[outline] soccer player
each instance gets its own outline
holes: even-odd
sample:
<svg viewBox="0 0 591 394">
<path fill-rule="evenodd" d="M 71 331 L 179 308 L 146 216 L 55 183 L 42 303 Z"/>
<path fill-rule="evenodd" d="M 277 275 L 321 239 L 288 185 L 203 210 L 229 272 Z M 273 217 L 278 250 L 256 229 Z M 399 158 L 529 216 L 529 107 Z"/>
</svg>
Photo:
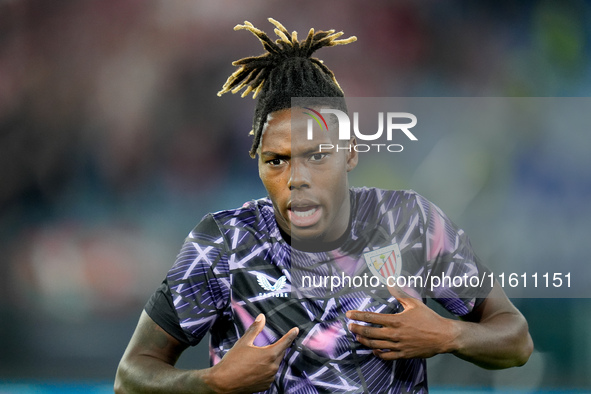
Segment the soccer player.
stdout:
<svg viewBox="0 0 591 394">
<path fill-rule="evenodd" d="M 343 93 L 332 72 L 321 61 L 310 56 L 319 48 L 355 42 L 355 37 L 339 41 L 340 33 L 311 30 L 302 42 L 272 18 L 278 38 L 275 42 L 248 22 L 235 28 L 248 30 L 260 39 L 267 53 L 233 62 L 239 68 L 228 80 L 220 93 L 241 91 L 259 97 L 254 116 L 251 157 L 258 157 L 259 174 L 269 197 L 245 203 L 241 208 L 207 214 L 188 236 L 172 268 L 146 306 L 117 371 L 115 387 L 117 393 L 277 392 L 302 393 L 340 392 L 355 393 L 428 393 L 425 359 L 446 352 L 486 368 L 505 368 L 525 364 L 533 348 L 525 319 L 509 301 L 498 284 L 483 284 L 476 293 L 468 286 L 404 287 L 388 286 L 385 294 L 341 284 L 334 289 L 304 286 L 304 273 L 326 278 L 332 275 L 362 276 L 371 265 L 385 276 L 406 274 L 425 279 L 449 277 L 481 278 L 489 273 L 475 255 L 464 232 L 455 226 L 437 207 L 415 192 L 348 187 L 348 172 L 356 168 L 358 156 L 354 149 L 319 150 L 319 144 L 343 146 L 333 126 L 306 139 L 308 113 L 328 107 L 346 111 Z M 210 349 L 211 367 L 203 370 L 178 370 L 174 366 L 182 351 L 199 342 L 208 331 L 211 335 Z M 425 297 L 432 297 L 461 320 L 442 318 L 424 304 Z M 314 98 L 306 108 L 292 107 L 291 97 Z M 354 138 L 344 143 L 354 146 Z"/>
</svg>

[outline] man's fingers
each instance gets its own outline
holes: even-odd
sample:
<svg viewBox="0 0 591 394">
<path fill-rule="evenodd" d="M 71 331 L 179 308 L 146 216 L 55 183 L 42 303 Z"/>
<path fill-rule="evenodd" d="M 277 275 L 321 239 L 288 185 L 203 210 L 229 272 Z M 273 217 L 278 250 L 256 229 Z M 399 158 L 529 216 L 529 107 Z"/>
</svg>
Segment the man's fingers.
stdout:
<svg viewBox="0 0 591 394">
<path fill-rule="evenodd" d="M 288 348 L 296 338 L 299 332 L 299 330 L 296 326 L 289 331 L 281 338 L 273 344 L 269 346 L 275 347 L 278 353 L 280 354 Z"/>
<path fill-rule="evenodd" d="M 384 314 L 364 311 L 349 310 L 346 314 L 347 317 L 352 320 L 361 321 L 369 323 L 381 325 L 385 325 L 388 321 L 388 315 Z"/>
<path fill-rule="evenodd" d="M 357 336 L 356 338 L 358 342 L 359 342 L 367 347 L 374 349 L 381 350 L 379 349 L 397 350 L 398 343 L 386 340 L 377 340 L 366 338 L 362 336 Z"/>
<path fill-rule="evenodd" d="M 255 339 L 262 331 L 265 325 L 266 320 L 264 314 L 259 314 L 255 320 L 251 325 L 245 332 L 242 338 L 245 340 L 248 345 L 253 345 Z"/>
<path fill-rule="evenodd" d="M 391 329 L 387 328 L 379 327 L 374 327 L 349 323 L 349 330 L 355 334 L 368 338 L 373 339 L 386 339 L 390 340 L 392 336 Z"/>
<path fill-rule="evenodd" d="M 381 359 L 390 361 L 391 360 L 397 360 L 403 358 L 407 358 L 404 354 L 403 352 L 395 351 L 383 351 L 379 349 L 375 349 L 374 348 L 373 353 L 376 357 L 382 358 Z"/>
</svg>

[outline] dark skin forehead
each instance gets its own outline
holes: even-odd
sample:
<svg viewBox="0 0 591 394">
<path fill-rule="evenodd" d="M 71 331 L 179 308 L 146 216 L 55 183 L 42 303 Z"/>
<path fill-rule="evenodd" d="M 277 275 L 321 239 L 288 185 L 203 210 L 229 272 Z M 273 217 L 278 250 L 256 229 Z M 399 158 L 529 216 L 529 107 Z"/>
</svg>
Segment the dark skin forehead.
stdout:
<svg viewBox="0 0 591 394">
<path fill-rule="evenodd" d="M 320 144 L 331 144 L 335 145 L 339 144 L 337 128 L 337 122 L 328 117 L 327 122 L 330 130 L 318 130 L 315 122 L 313 123 L 314 129 L 312 141 L 307 139 L 307 124 L 310 117 L 303 112 L 307 112 L 303 108 L 295 107 L 272 112 L 268 115 L 267 120 L 263 128 L 263 134 L 261 142 L 259 146 L 259 155 L 264 159 L 268 157 L 277 155 L 295 157 L 312 153 L 317 152 Z"/>
</svg>

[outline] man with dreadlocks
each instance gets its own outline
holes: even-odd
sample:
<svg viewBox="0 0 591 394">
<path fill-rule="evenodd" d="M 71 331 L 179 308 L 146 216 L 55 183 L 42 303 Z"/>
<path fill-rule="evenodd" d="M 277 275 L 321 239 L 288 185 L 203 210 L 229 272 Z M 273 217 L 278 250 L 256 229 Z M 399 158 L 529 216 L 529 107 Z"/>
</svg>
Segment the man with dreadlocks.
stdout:
<svg viewBox="0 0 591 394">
<path fill-rule="evenodd" d="M 460 289 L 441 286 L 430 293 L 391 287 L 385 294 L 340 288 L 336 293 L 316 294 L 298 286 L 298 271 L 360 275 L 367 271 L 363 255 L 387 249 L 404 262 L 403 271 L 417 275 L 480 276 L 488 272 L 472 251 L 467 237 L 437 207 L 413 191 L 389 191 L 372 188 L 348 188 L 347 173 L 357 165 L 358 157 L 354 149 L 318 151 L 319 144 L 340 144 L 334 130 L 314 134 L 312 141 L 304 137 L 308 118 L 302 108 L 292 106 L 292 97 L 306 97 L 306 110 L 314 111 L 329 107 L 346 111 L 344 95 L 332 72 L 311 54 L 321 47 L 352 43 L 356 37 L 340 40 L 341 33 L 310 30 L 305 40 L 299 41 L 295 32 L 290 34 L 279 22 L 269 18 L 279 38 L 275 41 L 248 22 L 235 28 L 251 31 L 262 43 L 267 53 L 233 62 L 239 68 L 228 80 L 219 94 L 244 90 L 243 97 L 250 93 L 259 98 L 254 115 L 252 157 L 258 156 L 259 173 L 269 197 L 245 203 L 241 208 L 206 215 L 187 238 L 170 272 L 147 304 L 118 369 L 115 384 L 116 392 L 220 392 L 319 393 L 323 392 L 372 393 L 428 393 L 425 359 L 440 353 L 450 353 L 486 368 L 503 368 L 525 364 L 533 348 L 526 321 L 497 284 L 487 289 L 484 297 Z M 211 335 L 210 348 L 212 367 L 201 370 L 179 370 L 173 366 L 186 347 L 197 344 L 208 331 Z M 452 320 L 439 316 L 423 303 L 429 295 L 462 320 Z"/>
</svg>

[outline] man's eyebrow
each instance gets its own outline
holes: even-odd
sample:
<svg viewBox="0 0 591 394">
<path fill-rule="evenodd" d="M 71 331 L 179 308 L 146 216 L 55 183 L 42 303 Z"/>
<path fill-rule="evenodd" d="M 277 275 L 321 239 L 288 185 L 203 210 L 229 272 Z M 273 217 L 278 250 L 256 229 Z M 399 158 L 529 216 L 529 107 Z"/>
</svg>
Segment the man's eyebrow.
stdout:
<svg viewBox="0 0 591 394">
<path fill-rule="evenodd" d="M 320 153 L 326 153 L 326 151 L 322 151 L 318 146 L 315 146 L 315 147 L 307 149 L 303 151 L 298 154 L 298 157 L 304 157 L 315 154 Z"/>
<path fill-rule="evenodd" d="M 303 152 L 303 154 L 307 155 L 316 153 L 320 153 L 321 151 L 320 146 L 315 146 L 315 147 L 308 149 Z"/>
<path fill-rule="evenodd" d="M 271 151 L 263 151 L 265 152 L 261 152 L 261 157 L 263 156 L 268 157 L 285 158 L 289 157 L 288 155 L 275 152 Z"/>
</svg>

